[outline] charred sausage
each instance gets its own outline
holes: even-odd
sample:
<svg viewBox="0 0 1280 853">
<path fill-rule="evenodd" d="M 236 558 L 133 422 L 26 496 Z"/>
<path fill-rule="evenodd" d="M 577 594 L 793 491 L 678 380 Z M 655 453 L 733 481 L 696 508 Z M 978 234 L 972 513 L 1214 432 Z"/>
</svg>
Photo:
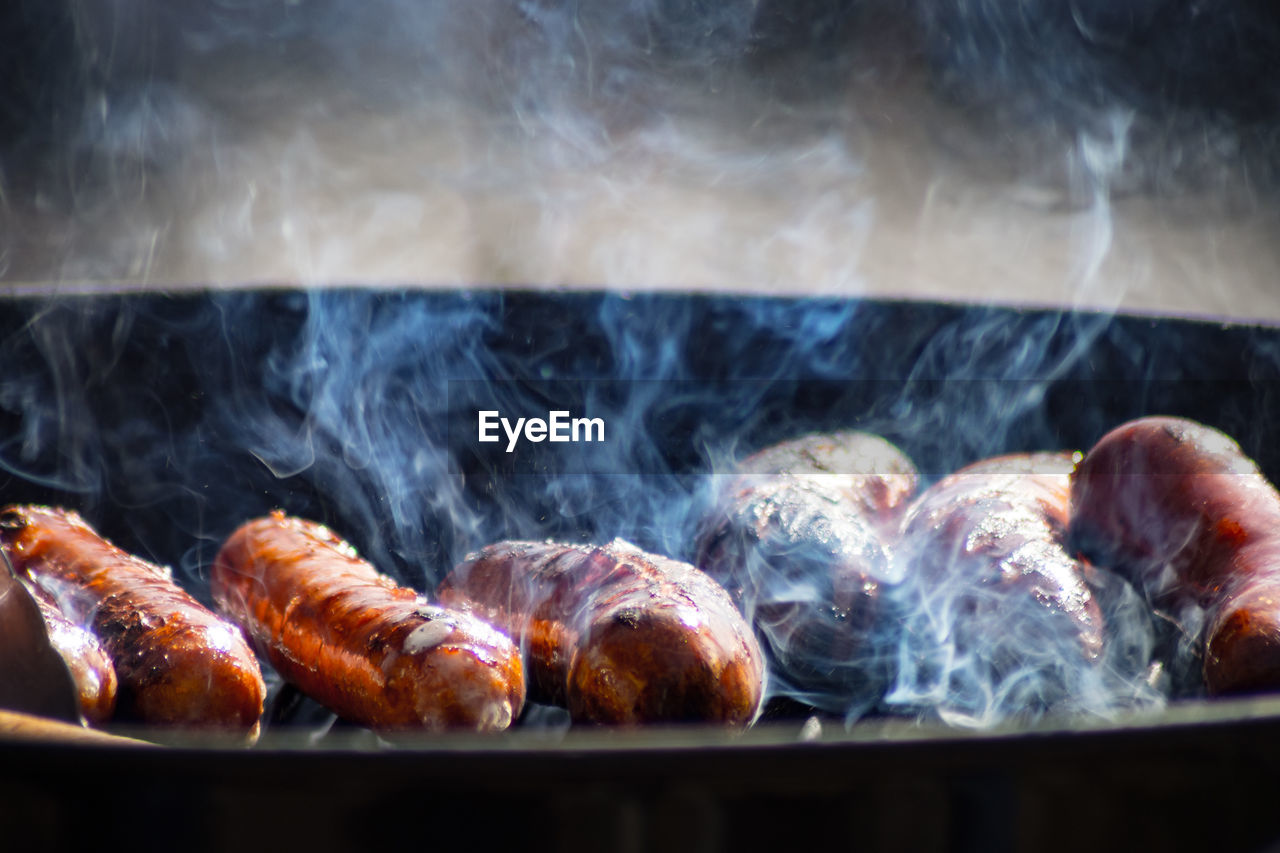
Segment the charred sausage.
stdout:
<svg viewBox="0 0 1280 853">
<path fill-rule="evenodd" d="M 1044 710 L 1071 694 L 1070 674 L 1092 667 L 1103 653 L 1103 612 L 1087 584 L 1086 569 L 1066 548 L 1070 473 L 1076 461 L 1071 454 L 1043 453 L 997 457 L 966 466 L 930 486 L 910 508 L 903 522 L 901 553 L 915 598 L 908 641 L 925 643 L 913 651 L 931 663 L 908 675 L 898 687 L 935 693 L 928 698 L 986 722 L 1008 711 Z"/>
<path fill-rule="evenodd" d="M 699 529 L 696 564 L 724 585 L 753 625 L 771 659 L 776 689 L 824 710 L 852 712 L 875 702 L 887 676 L 887 658 L 893 641 L 886 609 L 886 593 L 902 576 L 889 555 L 900 518 L 917 485 L 917 473 L 909 458 L 883 438 L 863 432 L 844 432 L 827 435 L 810 435 L 773 446 L 744 459 Z"/>
<path fill-rule="evenodd" d="M 1280 495 L 1234 440 L 1219 431 L 1193 421 L 1169 417 L 1148 417 L 1126 423 L 1106 434 L 1085 456 L 1073 478 L 1071 497 L 1071 537 L 1074 544 L 1097 563 L 1113 566 L 1144 590 L 1153 605 L 1192 625 L 1203 618 L 1203 671 L 1206 687 L 1214 694 L 1280 689 Z"/>
<path fill-rule="evenodd" d="M 215 559 L 211 575 L 212 594 L 221 609 L 242 625 L 256 647 L 284 678 L 347 720 L 382 730 L 462 728 L 489 731 L 507 728 L 521 711 L 525 695 L 524 676 L 519 652 L 506 636 L 473 616 L 432 605 L 419 592 L 402 587 L 357 556 L 353 548 L 324 526 L 277 512 L 244 524 L 230 536 Z"/>
<path fill-rule="evenodd" d="M 545 701 L 567 705 L 574 720 L 617 724 L 698 721 L 745 725 L 755 718 L 762 692 L 763 659 L 754 637 L 722 588 L 692 565 L 644 552 L 626 542 L 619 540 L 602 547 L 507 541 L 484 548 L 454 569 L 437 591 L 444 602 L 469 609 L 507 629 L 525 651 L 532 692 Z"/>
<path fill-rule="evenodd" d="M 176 585 L 166 569 L 126 553 L 102 538 L 74 512 L 35 506 L 8 507 L 0 517 L 0 542 L 15 570 L 52 596 L 71 620 L 92 630 L 112 659 L 119 683 L 116 707 L 117 717 L 151 724 L 226 730 L 256 736 L 266 691 L 258 663 L 237 628 L 217 616 Z"/>
</svg>

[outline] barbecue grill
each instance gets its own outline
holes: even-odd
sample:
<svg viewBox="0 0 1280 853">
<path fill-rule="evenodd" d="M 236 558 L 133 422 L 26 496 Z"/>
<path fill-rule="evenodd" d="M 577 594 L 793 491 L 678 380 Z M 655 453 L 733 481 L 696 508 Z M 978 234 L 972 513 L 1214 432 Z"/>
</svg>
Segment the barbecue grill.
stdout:
<svg viewBox="0 0 1280 853">
<path fill-rule="evenodd" d="M 1119 13 L 1103 2 L 991 4 L 814 0 L 804 3 L 570 3 L 372 4 L 367 14 L 324 0 L 237 9 L 236 4 L 18 4 L 0 14 L 0 55 L 13 95 L 0 109 L 0 487 L 5 502 L 73 507 L 115 544 L 162 564 L 207 603 L 209 562 L 235 526 L 277 508 L 330 525 L 382 570 L 427 591 L 469 550 L 506 537 L 604 543 L 616 537 L 686 560 L 714 480 L 751 451 L 809 432 L 864 428 L 909 453 L 927 482 L 994 453 L 1086 448 L 1117 423 L 1147 414 L 1182 415 L 1223 430 L 1280 483 L 1280 312 L 1274 301 L 1275 14 L 1254 3 L 1227 10 L 1156 0 Z M 146 848 L 328 850 L 402 842 L 529 849 L 698 849 L 837 846 L 887 850 L 1272 849 L 1280 844 L 1280 698 L 1180 696 L 1092 715 L 1026 714 L 980 730 L 946 725 L 930 712 L 839 717 L 776 695 L 745 733 L 693 725 L 616 732 L 569 725 L 565 712 L 536 704 L 503 735 L 378 736 L 330 715 L 271 676 L 262 740 L 250 748 L 205 735 L 114 726 L 106 734 L 0 711 L 0 816 L 50 849 L 83 849 L 108 839 Z M 479 442 L 478 412 L 538 418 L 555 409 L 603 421 L 601 442 Z"/>
<path fill-rule="evenodd" d="M 30 466 L 3 484 L 14 500 L 78 505 L 115 542 L 169 564 L 195 590 L 218 543 L 241 520 L 276 506 L 324 520 L 422 585 L 460 550 L 510 532 L 590 540 L 623 534 L 670 547 L 675 529 L 655 529 L 651 510 L 694 487 L 727 453 L 800 431 L 864 424 L 894 437 L 934 476 L 997 450 L 1086 446 L 1115 422 L 1154 411 L 1194 417 L 1232 433 L 1273 477 L 1280 459 L 1268 436 L 1280 413 L 1275 384 L 1280 331 L 1270 325 L 929 302 L 519 291 L 439 292 L 355 289 L 308 292 L 289 289 L 11 298 L 3 303 L 6 426 L 9 459 Z M 862 843 L 887 849 L 1066 849 L 1104 836 L 1180 846 L 1192 838 L 1256 848 L 1274 836 L 1268 801 L 1275 788 L 1277 699 L 1192 700 L 1104 720 L 1047 718 L 978 733 L 890 717 L 845 723 L 777 713 L 743 735 L 694 727 L 611 734 L 570 728 L 545 711 L 497 738 L 447 737 L 389 744 L 304 708 L 277 689 L 262 742 L 250 750 L 188 739 L 160 749 L 5 739 L 6 801 L 14 818 L 37 819 L 49 837 L 77 847 L 87 833 L 135 826 L 134 803 L 158 802 L 153 829 L 182 833 L 195 848 L 219 849 L 244 836 L 331 848 L 399 833 L 384 816 L 409 815 L 434 838 L 463 844 L 481 826 L 493 842 L 552 847 L 667 845 L 717 849 L 753 842 Z M 436 329 L 432 352 L 485 350 L 483 382 L 471 372 L 448 383 L 437 424 L 415 424 L 416 439 L 440 444 L 467 509 L 449 512 L 476 525 L 468 533 L 449 526 L 444 507 L 420 502 L 426 533 L 403 540 L 369 522 L 360 489 L 376 489 L 377 476 L 340 483 L 322 460 L 281 476 L 288 453 L 244 452 L 220 415 L 229 394 L 236 414 L 270 415 L 272 428 L 321 450 L 336 440 L 311 406 L 266 377 L 315 340 L 307 333 L 315 316 L 353 318 L 369 346 L 405 315 L 473 319 Z M 538 455 L 507 461 L 477 444 L 472 419 L 482 393 L 499 394 L 496 406 L 547 399 L 585 400 L 614 424 L 642 405 L 607 457 Z M 914 430 L 902 414 L 938 407 L 961 413 L 946 435 Z M 547 487 L 564 469 L 617 482 L 591 495 Z M 620 357 L 609 326 L 620 315 L 632 363 L 649 365 L 625 382 L 616 378 Z M 688 356 L 674 377 L 643 357 L 673 344 Z M 1029 339 L 1043 349 L 1034 367 L 1002 372 Z M 414 338 L 412 366 L 380 351 L 392 373 L 433 365 Z M 817 316 L 828 330 L 820 342 L 795 336 Z M 78 793 L 94 778 L 110 778 L 87 807 Z M 14 411 L 13 400 L 48 400 L 34 410 Z M 640 500 L 643 515 L 617 508 Z M 752 825 L 767 808 L 769 827 Z"/>
</svg>

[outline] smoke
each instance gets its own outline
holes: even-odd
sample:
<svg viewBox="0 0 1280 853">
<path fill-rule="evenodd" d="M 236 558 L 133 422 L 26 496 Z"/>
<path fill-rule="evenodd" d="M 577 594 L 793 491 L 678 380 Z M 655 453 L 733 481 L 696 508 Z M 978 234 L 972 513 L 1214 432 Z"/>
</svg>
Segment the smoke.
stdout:
<svg viewBox="0 0 1280 853">
<path fill-rule="evenodd" d="M 915 2 L 904 7 L 875 0 L 704 3 L 645 0 L 446 3 L 379 0 L 356 9 L 330 0 L 260 3 L 22 2 L 0 17 L 15 94 L 0 125 L 0 278 L 67 286 L 301 284 L 533 285 L 977 297 L 1002 301 L 1156 308 L 1240 316 L 1269 303 L 1272 268 L 1275 14 L 1258 4 L 1213 5 L 1153 0 L 1119 13 L 1102 4 Z"/>
<path fill-rule="evenodd" d="M 252 290 L 169 296 L 152 294 L 10 299 L 0 312 L 0 354 L 10 369 L 0 376 L 1 458 L 8 500 L 52 503 L 78 509 L 117 544 L 172 567 L 197 596 L 205 595 L 205 571 L 222 541 L 238 524 L 276 508 L 327 523 L 381 569 L 427 592 L 469 551 L 506 538 L 596 543 L 623 537 L 653 552 L 690 561 L 722 475 L 749 452 L 801 434 L 855 428 L 885 434 L 912 456 L 927 482 L 993 453 L 1083 447 L 1122 419 L 1158 410 L 1200 418 L 1234 434 L 1268 471 L 1278 464 L 1267 430 L 1274 401 L 1246 376 L 1275 375 L 1275 342 L 1254 330 L 1087 314 L 852 300 L 518 292 L 464 293 L 356 289 Z M 776 656 L 815 676 L 805 685 L 773 673 L 770 697 L 786 697 L 839 714 L 908 713 L 974 726 L 1051 712 L 1107 716 L 1191 692 L 1193 624 L 1154 624 L 1140 596 L 1100 567 L 1086 577 L 1106 630 L 1098 655 L 1087 660 L 1038 622 L 1043 605 L 971 582 L 965 576 L 884 593 L 889 615 L 867 633 L 884 644 L 839 658 L 839 666 L 875 676 L 857 681 L 832 666 L 830 632 L 788 633 L 798 625 L 784 612 L 764 613 Z M 574 445 L 524 441 L 513 451 L 477 440 L 477 413 L 493 409 L 509 419 L 543 417 L 556 408 L 603 420 L 605 441 Z M 807 603 L 831 584 L 798 574 L 766 588 L 778 600 Z M 816 524 L 817 549 L 794 562 L 806 571 L 822 566 L 823 525 Z M 917 572 L 899 565 L 882 573 L 888 587 Z M 836 584 L 843 601 L 858 591 Z"/>
<path fill-rule="evenodd" d="M 170 562 L 198 589 L 211 554 L 234 524 L 277 506 L 330 523 L 382 569 L 427 588 L 468 550 L 504 537 L 603 542 L 620 537 L 669 556 L 691 560 L 695 526 L 711 500 L 709 477 L 756 448 L 812 430 L 868 429 L 903 445 L 929 478 L 996 452 L 1080 447 L 1135 405 L 1195 406 L 1167 389 L 1092 406 L 1099 378 L 1152 379 L 1151 338 L 1106 314 L 857 302 L 864 295 L 1243 316 L 1274 312 L 1277 15 L 1262 3 L 1076 3 L 843 0 L 698 2 L 677 0 L 373 1 L 19 3 L 0 14 L 0 65 L 14 93 L 0 108 L 0 280 L 23 290 L 196 290 L 189 295 L 18 300 L 6 306 L 0 464 L 19 495 L 76 505 L 123 543 Z M 474 442 L 477 410 L 537 418 L 556 408 L 605 420 L 606 441 L 572 448 L 527 444 L 514 453 Z M 1026 679 L 996 697 L 966 682 L 958 718 L 990 721 L 982 709 L 1055 704 Z M 1115 678 L 1093 688 L 1147 695 L 1130 677 L 1153 641 L 1140 636 L 1116 642 Z M 687 292 L 801 294 L 805 299 L 683 295 Z M 1126 593 L 1107 598 L 1122 623 L 1136 613 Z M 572 298 L 558 288 L 604 290 Z"/>
<path fill-rule="evenodd" d="M 999 457 L 966 467 L 930 486 L 907 512 L 896 548 L 906 578 L 898 591 L 897 677 L 883 701 L 900 713 L 914 708 L 957 725 L 984 727 L 1009 719 L 1052 713 L 1111 717 L 1132 707 L 1159 707 L 1165 696 L 1150 683 L 1157 634 L 1148 608 L 1133 586 L 1106 570 L 1081 563 L 1066 546 L 1068 478 L 1078 459 L 1066 454 L 1037 454 L 1020 457 Z"/>
<path fill-rule="evenodd" d="M 924 24 L 926 49 L 944 87 L 966 103 L 994 115 L 1031 124 L 1048 136 L 1106 133 L 1115 112 L 1130 115 L 1134 147 L 1141 156 L 1126 159 L 1117 184 L 1126 191 L 1169 190 L 1192 183 L 1207 185 L 1230 180 L 1223 155 L 1234 149 L 1242 157 L 1249 148 L 1272 149 L 1280 92 L 1273 83 L 1280 32 L 1280 20 L 1268 3 L 1188 2 L 1181 0 L 1141 0 L 1121 7 L 1097 0 L 1074 0 L 1068 3 L 929 0 L 917 4 Z"/>
</svg>

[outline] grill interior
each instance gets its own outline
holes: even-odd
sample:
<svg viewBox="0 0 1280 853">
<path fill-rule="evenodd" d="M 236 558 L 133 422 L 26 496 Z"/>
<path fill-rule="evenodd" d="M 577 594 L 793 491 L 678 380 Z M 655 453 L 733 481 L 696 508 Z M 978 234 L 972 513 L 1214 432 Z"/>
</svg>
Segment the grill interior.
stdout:
<svg viewBox="0 0 1280 853">
<path fill-rule="evenodd" d="M 619 504 L 641 496 L 646 509 L 752 450 L 809 431 L 857 428 L 879 432 L 902 447 L 929 478 L 1001 452 L 1086 448 L 1106 430 L 1131 417 L 1160 413 L 1190 417 L 1230 433 L 1273 480 L 1280 479 L 1280 451 L 1274 443 L 1280 334 L 1273 325 L 919 301 L 564 292 L 560 291 L 256 290 L 13 298 L 0 302 L 0 351 L 8 368 L 0 382 L 2 484 L 10 500 L 62 503 L 77 508 L 120 546 L 145 553 L 195 580 L 219 542 L 241 521 L 277 507 L 329 523 L 376 561 L 410 581 L 433 581 L 468 549 L 508 535 L 585 540 L 629 536 L 679 552 L 681 529 L 627 516 Z M 521 445 L 514 454 L 476 441 L 476 410 L 514 406 L 525 416 L 558 407 L 606 417 L 609 441 L 597 446 Z M 395 469 L 422 447 L 439 457 L 398 507 L 374 458 L 381 452 Z M 422 496 L 445 481 L 455 484 L 462 509 L 433 505 Z M 418 537 L 396 533 L 394 513 L 423 508 Z M 555 477 L 581 479 L 584 492 L 546 490 Z M 341 395 L 365 405 L 357 414 Z"/>
<path fill-rule="evenodd" d="M 1123 419 L 1156 412 L 1196 418 L 1232 434 L 1275 481 L 1280 452 L 1272 438 L 1280 418 L 1280 330 L 1267 325 L 932 302 L 490 290 L 442 292 L 353 288 L 309 292 L 289 289 L 10 298 L 0 303 L 0 411 L 5 501 L 54 503 L 77 508 L 117 544 L 165 564 L 205 599 L 204 568 L 225 535 L 243 520 L 276 507 L 330 523 L 385 570 L 427 589 L 466 549 L 507 536 L 603 541 L 620 535 L 679 557 L 690 547 L 677 511 L 696 505 L 699 484 L 724 461 L 803 431 L 857 427 L 880 432 L 908 451 L 928 478 L 997 452 L 1084 447 Z M 147 826 L 191 835 L 193 849 L 221 849 L 240 837 L 325 849 L 416 834 L 464 844 L 478 832 L 505 846 L 727 849 L 745 844 L 856 843 L 876 849 L 1069 849 L 1102 837 L 1177 848 L 1191 842 L 1258 847 L 1270 839 L 1280 713 L 1276 699 L 1176 703 L 1162 712 L 1107 721 L 1051 719 L 978 735 L 886 718 L 845 727 L 781 714 L 739 737 L 697 728 L 608 734 L 529 722 L 504 737 L 427 739 L 388 745 L 276 690 L 262 744 L 247 752 L 196 740 L 151 750 L 5 741 L 0 802 L 64 847 L 79 847 L 103 827 L 128 832 L 136 803 L 148 802 Z M 609 441 L 597 447 L 527 446 L 514 455 L 476 443 L 475 411 L 536 403 L 605 416 Z M 398 496 L 378 493 L 388 482 L 365 442 L 382 412 L 362 408 L 363 422 L 343 421 L 338 389 L 367 395 L 376 375 L 386 413 L 418 412 L 405 441 L 387 446 L 398 471 L 407 447 L 432 447 L 436 478 Z M 76 796 L 88 778 L 113 779 L 85 814 Z"/>
</svg>

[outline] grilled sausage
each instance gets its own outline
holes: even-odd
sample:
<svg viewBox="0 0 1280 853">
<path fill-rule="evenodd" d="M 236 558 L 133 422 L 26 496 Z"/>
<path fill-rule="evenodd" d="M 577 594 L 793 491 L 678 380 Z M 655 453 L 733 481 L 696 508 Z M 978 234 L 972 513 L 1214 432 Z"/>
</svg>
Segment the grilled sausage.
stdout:
<svg viewBox="0 0 1280 853">
<path fill-rule="evenodd" d="M 117 717 L 151 724 L 224 730 L 256 736 L 266 691 L 257 660 L 236 628 L 212 613 L 174 583 L 168 570 L 126 553 L 100 537 L 76 513 L 36 506 L 8 507 L 0 518 L 0 542 L 16 571 L 55 598 L 69 619 L 92 630 L 109 654 L 118 676 Z"/>
<path fill-rule="evenodd" d="M 827 435 L 810 435 L 770 447 L 745 459 L 699 528 L 696 564 L 725 586 L 753 625 L 771 659 L 777 689 L 823 710 L 851 712 L 875 702 L 886 678 L 892 642 L 885 592 L 902 577 L 889 555 L 902 512 L 917 486 L 917 473 L 911 461 L 888 441 L 865 432 L 844 432 Z"/>
<path fill-rule="evenodd" d="M 118 684 L 116 672 L 109 656 L 96 637 L 88 630 L 68 618 L 47 590 L 30 582 L 27 586 L 44 620 L 50 643 L 66 665 L 75 687 L 81 715 L 90 725 L 99 725 L 111 719 L 115 707 Z"/>
<path fill-rule="evenodd" d="M 507 629 L 525 651 L 531 689 L 540 700 L 567 705 L 573 720 L 621 724 L 697 721 L 745 725 L 755 718 L 762 692 L 763 660 L 755 639 L 723 589 L 692 565 L 643 552 L 627 542 L 617 540 L 603 547 L 507 541 L 484 548 L 454 569 L 437 591 L 444 602 L 469 609 Z"/>
<path fill-rule="evenodd" d="M 827 502 L 837 499 L 847 506 L 849 512 L 867 520 L 879 530 L 895 533 L 905 506 L 914 494 L 918 483 L 918 474 L 913 463 L 901 450 L 880 436 L 860 431 L 842 431 L 834 433 L 809 435 L 768 447 L 742 460 L 737 467 L 740 482 L 747 486 L 762 479 L 767 483 L 777 478 L 790 484 L 821 486 L 825 488 Z"/>
<path fill-rule="evenodd" d="M 1172 417 L 1148 417 L 1126 423 L 1106 434 L 1085 456 L 1073 478 L 1071 541 L 1095 562 L 1113 567 L 1142 588 L 1153 605 L 1192 625 L 1198 610 L 1203 618 L 1203 671 L 1206 687 L 1214 694 L 1280 689 L 1280 495 L 1231 437 L 1199 423 Z"/>
<path fill-rule="evenodd" d="M 277 513 L 245 523 L 230 536 L 216 557 L 211 574 L 212 593 L 220 608 L 243 626 L 256 647 L 285 679 L 347 720 L 382 730 L 464 728 L 486 731 L 506 729 L 521 711 L 525 695 L 524 676 L 519 652 L 506 636 L 473 616 L 432 605 L 422 595 L 383 576 L 325 526 Z"/>
<path fill-rule="evenodd" d="M 1103 651 L 1104 629 L 1101 609 L 1086 581 L 1086 568 L 1065 548 L 1070 474 L 1075 461 L 1071 454 L 1042 453 L 993 458 L 969 465 L 931 485 L 910 508 L 903 522 L 901 552 L 916 599 L 909 640 L 926 644 L 914 651 L 931 662 L 915 674 L 942 704 L 988 720 L 1006 711 L 1048 708 L 1069 695 L 1071 674 L 1098 661 Z"/>
</svg>

